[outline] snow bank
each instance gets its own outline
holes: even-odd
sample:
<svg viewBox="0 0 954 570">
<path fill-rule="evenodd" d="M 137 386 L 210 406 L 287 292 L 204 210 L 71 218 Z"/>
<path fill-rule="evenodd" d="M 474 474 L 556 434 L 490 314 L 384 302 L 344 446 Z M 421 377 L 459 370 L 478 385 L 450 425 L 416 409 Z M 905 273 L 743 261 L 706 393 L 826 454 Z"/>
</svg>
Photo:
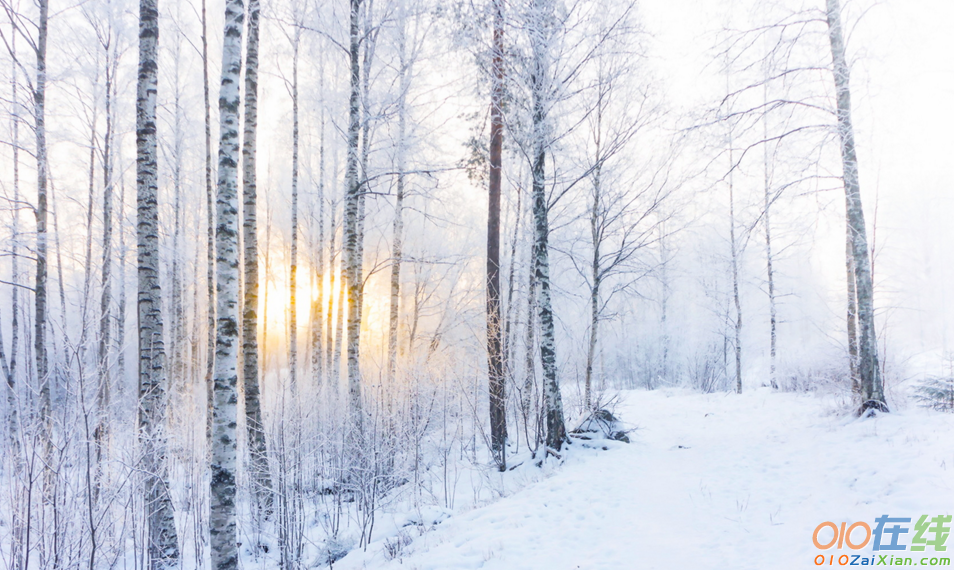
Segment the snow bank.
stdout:
<svg viewBox="0 0 954 570">
<path fill-rule="evenodd" d="M 451 516 L 427 532 L 405 533 L 401 541 L 381 538 L 365 552 L 355 551 L 334 566 L 341 569 L 402 568 L 421 570 L 476 569 L 709 569 L 718 570 L 814 568 L 813 529 L 823 521 L 872 521 L 880 515 L 911 517 L 954 513 L 954 416 L 916 408 L 861 421 L 842 412 L 831 399 L 762 389 L 751 393 L 701 395 L 683 391 L 627 392 L 617 412 L 622 420 L 638 423 L 630 445 L 612 442 L 609 451 L 572 449 L 550 476 L 488 506 Z M 518 469 L 538 469 L 529 464 Z"/>
</svg>

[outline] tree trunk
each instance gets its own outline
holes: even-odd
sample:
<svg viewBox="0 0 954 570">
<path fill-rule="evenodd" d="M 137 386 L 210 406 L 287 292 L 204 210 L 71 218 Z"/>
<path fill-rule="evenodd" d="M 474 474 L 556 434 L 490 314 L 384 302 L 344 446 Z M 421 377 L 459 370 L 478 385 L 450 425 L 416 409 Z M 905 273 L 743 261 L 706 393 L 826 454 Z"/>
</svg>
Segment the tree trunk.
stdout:
<svg viewBox="0 0 954 570">
<path fill-rule="evenodd" d="M 139 360 L 139 435 L 142 447 L 146 507 L 148 515 L 149 569 L 173 568 L 178 566 L 179 553 L 172 504 L 168 489 L 164 431 L 166 396 L 165 355 L 163 340 L 159 262 L 159 247 L 156 110 L 158 74 L 158 0 L 140 0 L 139 65 L 137 91 L 137 213 Z"/>
<path fill-rule="evenodd" d="M 242 62 L 241 51 L 244 13 L 242 0 L 227 0 L 225 6 L 223 52 L 219 101 L 220 131 L 216 201 L 216 341 L 215 348 L 210 526 L 212 566 L 214 570 L 235 570 L 238 566 L 236 507 L 236 432 L 238 389 L 237 371 L 239 334 L 238 317 L 239 254 L 238 233 L 238 205 L 239 113 L 240 105 L 239 84 Z"/>
<path fill-rule="evenodd" d="M 505 382 L 515 382 L 514 372 L 515 350 L 516 344 L 513 340 L 513 330 L 518 318 L 518 311 L 514 301 L 516 280 L 517 248 L 520 232 L 520 221 L 522 213 L 522 192 L 519 184 L 516 190 L 517 199 L 516 201 L 512 240 L 510 244 L 510 260 L 508 269 L 507 294 L 507 304 L 504 313 L 504 326 L 502 343 L 503 363 Z"/>
<path fill-rule="evenodd" d="M 48 273 L 48 215 L 47 192 L 48 170 L 45 125 L 46 63 L 48 17 L 48 0 L 39 0 L 38 34 L 36 48 L 36 80 L 33 95 L 34 102 L 37 174 L 36 237 L 36 271 L 35 282 L 34 354 L 36 365 L 36 377 L 39 384 L 40 400 L 39 416 L 48 422 L 52 403 L 47 351 L 46 334 L 48 315 L 47 277 Z"/>
<path fill-rule="evenodd" d="M 361 0 L 350 0 L 350 79 L 349 120 L 347 132 L 347 143 L 346 188 L 343 237 L 345 282 L 347 289 L 348 316 L 347 331 L 347 359 L 349 406 L 351 418 L 355 428 L 359 428 L 361 423 L 360 330 L 360 310 L 361 284 L 360 280 L 359 205 L 361 186 L 358 176 L 358 150 L 360 123 L 360 54 L 359 21 Z"/>
<path fill-rule="evenodd" d="M 827 0 L 827 16 L 833 63 L 833 73 L 837 97 L 837 123 L 841 147 L 844 186 L 846 194 L 847 225 L 849 230 L 854 268 L 860 338 L 858 343 L 859 355 L 858 364 L 862 398 L 860 414 L 872 408 L 884 412 L 888 411 L 879 363 L 873 304 L 873 284 L 863 209 L 861 200 L 859 175 L 851 113 L 851 104 L 849 82 L 849 69 L 846 59 L 839 0 Z"/>
<path fill-rule="evenodd" d="M 590 333 L 588 341 L 585 374 L 584 399 L 584 412 L 592 411 L 592 380 L 596 348 L 598 341 L 598 331 L 600 316 L 599 298 L 602 275 L 601 260 L 602 230 L 600 221 L 602 198 L 602 124 L 606 86 L 601 75 L 600 80 L 596 112 L 594 167 L 592 177 L 592 199 L 590 215 L 590 225 L 592 245 L 590 297 Z"/>
<path fill-rule="evenodd" d="M 584 407 L 585 412 L 592 410 L 592 381 L 596 347 L 598 342 L 599 319 L 600 315 L 599 304 L 601 280 L 600 261 L 600 243 L 598 223 L 598 209 L 600 200 L 599 179 L 598 174 L 594 184 L 593 207 L 591 214 L 591 232 L 593 240 L 593 254 L 591 266 L 590 307 L 590 333 L 588 341 L 585 374 Z"/>
<path fill-rule="evenodd" d="M 258 325 L 259 279 L 257 221 L 256 149 L 260 4 L 258 0 L 248 0 L 248 34 L 246 48 L 244 139 L 242 151 L 243 169 L 243 212 L 244 274 L 245 279 L 243 325 L 243 373 L 246 422 L 250 463 L 250 474 L 253 484 L 253 495 L 266 517 L 270 514 L 272 498 L 265 437 L 260 399 Z"/>
<path fill-rule="evenodd" d="M 521 400 L 521 409 L 524 421 L 524 426 L 528 447 L 534 450 L 539 442 L 539 429 L 534 430 L 534 438 L 532 443 L 530 437 L 530 416 L 536 380 L 535 375 L 535 360 L 534 356 L 536 320 L 535 316 L 537 309 L 536 291 L 537 287 L 535 275 L 536 269 L 536 244 L 531 240 L 530 255 L 528 260 L 529 272 L 527 286 L 527 318 L 524 343 L 525 347 L 524 360 L 525 364 L 523 384 L 523 392 Z"/>
<path fill-rule="evenodd" d="M 182 207 L 183 203 L 182 190 L 183 134 L 182 121 L 182 87 L 180 79 L 181 44 L 181 34 L 178 33 L 173 51 L 174 62 L 173 141 L 172 155 L 173 183 L 173 234 L 169 299 L 169 305 L 171 316 L 170 332 L 171 348 L 169 361 L 171 398 L 180 398 L 185 390 L 183 350 L 185 335 L 183 320 L 184 314 L 182 285 L 182 234 L 183 218 Z M 174 419 L 180 406 L 174 405 L 170 411 L 170 417 Z"/>
<path fill-rule="evenodd" d="M 367 0 L 364 6 L 364 18 L 360 35 L 361 58 L 364 66 L 361 70 L 360 95 L 361 125 L 359 164 L 356 179 L 357 205 L 356 242 L 354 269 L 354 281 L 356 285 L 355 313 L 352 318 L 349 304 L 349 320 L 355 323 L 356 344 L 360 347 L 360 329 L 363 321 L 364 279 L 364 251 L 367 196 L 370 190 L 370 179 L 368 170 L 371 140 L 370 75 L 376 32 L 372 26 L 373 8 L 373 0 Z M 359 383 L 363 384 L 360 374 L 360 349 L 353 363 L 358 373 Z M 363 420 L 357 424 L 358 430 L 363 430 Z M 349 375 L 351 361 L 349 357 Z M 349 342 L 351 328 L 349 325 Z"/>
<path fill-rule="evenodd" d="M 540 348 L 543 371 L 543 388 L 546 418 L 546 446 L 559 451 L 566 438 L 562 401 L 557 375 L 554 317 L 552 308 L 548 242 L 549 231 L 546 189 L 545 163 L 548 144 L 548 121 L 550 58 L 548 41 L 551 35 L 549 20 L 552 16 L 553 5 L 548 0 L 532 0 L 530 8 L 533 20 L 529 28 L 533 61 L 531 74 L 533 142 L 531 170 L 535 235 L 535 279 L 539 288 L 538 310 L 541 328 Z"/>
<path fill-rule="evenodd" d="M 99 340 L 97 357 L 99 382 L 98 405 L 101 414 L 93 434 L 97 445 L 97 454 L 101 455 L 108 442 L 109 412 L 111 393 L 111 376 L 109 372 L 109 351 L 111 340 L 112 303 L 111 290 L 113 211 L 113 167 L 112 163 L 113 141 L 113 104 L 116 85 L 115 79 L 118 68 L 118 60 L 116 52 L 110 52 L 110 46 L 106 44 L 105 49 L 107 57 L 105 95 L 105 130 L 102 154 L 104 192 L 103 197 L 103 224 L 100 310 L 99 319 Z"/>
<path fill-rule="evenodd" d="M 396 166 L 397 174 L 391 262 L 389 316 L 387 357 L 387 377 L 389 391 L 393 385 L 395 377 L 397 357 L 401 287 L 400 276 L 403 251 L 403 234 L 404 224 L 403 215 L 405 194 L 407 129 L 407 94 L 410 82 L 410 64 L 407 58 L 407 18 L 405 2 L 401 2 L 399 9 L 399 71 L 400 75 L 398 101 L 398 136 L 396 152 Z"/>
<path fill-rule="evenodd" d="M 766 252 L 767 281 L 770 315 L 770 383 L 773 389 L 778 387 L 776 376 L 777 338 L 777 313 L 774 276 L 774 263 L 771 238 L 771 208 L 772 204 L 771 189 L 771 172 L 768 145 L 766 141 L 763 146 L 764 152 L 763 157 L 764 179 L 764 221 Z M 763 139 L 768 142 L 768 132 L 767 117 L 763 117 Z M 767 102 L 767 92 L 765 98 Z"/>
<path fill-rule="evenodd" d="M 503 128 L 503 4 L 502 0 L 494 0 L 494 16 L 491 105 L 490 112 L 490 157 L 487 235 L 487 299 L 486 303 L 490 426 L 491 430 L 491 453 L 500 471 L 506 471 L 506 442 L 507 436 L 506 413 L 506 387 L 504 373 L 504 359 L 502 351 L 502 327 L 500 297 L 500 214 Z"/>
<path fill-rule="evenodd" d="M 734 164 L 732 160 L 732 138 L 730 132 L 729 143 L 730 170 L 729 177 L 729 200 L 731 272 L 733 291 L 733 299 L 736 315 L 734 326 L 734 342 L 736 393 L 742 394 L 741 345 L 742 317 L 739 288 L 738 265 L 739 249 L 736 237 L 736 228 L 734 194 Z"/>
<path fill-rule="evenodd" d="M 114 349 L 117 355 L 117 376 L 123 383 L 126 379 L 125 370 L 125 332 L 127 312 L 126 281 L 126 272 L 127 258 L 125 222 L 125 185 L 123 176 L 119 176 L 118 235 L 120 257 L 119 262 L 119 290 L 117 304 L 117 320 L 116 339 L 114 343 Z"/>
<path fill-rule="evenodd" d="M 289 308 L 289 372 L 291 389 L 294 398 L 297 388 L 297 358 L 298 354 L 297 333 L 297 267 L 298 245 L 298 199 L 299 165 L 299 112 L 298 89 L 298 62 L 301 28 L 297 23 L 297 16 L 293 37 L 292 84 L 292 138 L 291 209 L 290 297 Z"/>
<path fill-rule="evenodd" d="M 340 365 L 345 334 L 345 318 L 344 314 L 346 303 L 347 287 L 345 271 L 341 271 L 339 262 L 339 282 L 335 331 L 334 351 L 331 358 L 332 364 L 332 376 L 335 380 L 335 387 L 333 393 L 336 400 L 339 394 L 339 386 L 341 375 Z"/>
<path fill-rule="evenodd" d="M 846 233 L 846 269 L 847 291 L 847 313 L 846 317 L 848 338 L 849 369 L 852 393 L 861 398 L 861 385 L 858 367 L 857 311 L 857 297 L 854 265 L 852 253 L 852 243 L 850 227 Z"/>
<path fill-rule="evenodd" d="M 668 245 L 668 236 L 666 232 L 665 221 L 659 224 L 660 263 L 661 299 L 661 320 L 660 325 L 662 333 L 662 349 L 663 353 L 660 378 L 668 382 L 669 374 L 669 362 L 671 347 L 671 339 L 669 331 L 668 312 L 671 290 L 669 274 L 669 267 L 670 255 Z"/>
<path fill-rule="evenodd" d="M 0 365 L 7 387 L 7 394 L 9 421 L 8 441 L 10 445 L 9 450 L 15 458 L 18 451 L 16 420 L 16 401 L 15 384 L 4 349 L 4 344 L 2 336 L 2 327 L 0 327 Z"/>
<path fill-rule="evenodd" d="M 324 362 L 325 358 L 324 349 L 324 298 L 325 294 L 324 281 L 325 211 L 325 145 L 324 68 L 323 63 L 320 72 L 319 91 L 321 99 L 319 146 L 319 176 L 317 192 L 318 212 L 317 244 L 315 248 L 317 255 L 314 277 L 317 289 L 317 297 L 312 303 L 311 320 L 311 367 L 316 389 L 320 390 L 324 381 Z"/>
<path fill-rule="evenodd" d="M 210 94 L 206 0 L 202 0 L 201 8 L 203 79 L 204 102 L 205 150 L 206 225 L 206 241 L 207 268 L 206 275 L 207 297 L 207 338 L 206 371 L 205 379 L 207 400 L 206 405 L 206 438 L 211 448 L 213 405 L 213 377 L 215 354 L 216 309 L 215 294 L 215 227 L 214 222 L 215 210 L 214 205 L 212 149 L 211 136 L 211 113 Z"/>
<path fill-rule="evenodd" d="M 549 20 L 554 6 L 547 0 L 533 0 L 530 8 L 533 20 L 529 28 L 533 61 L 531 75 L 533 141 L 532 146 L 531 165 L 534 227 L 535 231 L 535 279 L 539 289 L 538 310 L 541 328 L 540 348 L 543 371 L 543 389 L 545 408 L 546 437 L 545 444 L 558 452 L 566 438 L 562 401 L 557 375 L 554 316 L 552 308 L 548 242 L 549 232 L 545 168 L 546 154 L 548 146 L 548 121 L 550 58 L 548 41 L 551 35 Z"/>
<path fill-rule="evenodd" d="M 8 410 L 9 436 L 12 445 L 10 449 L 15 452 L 19 447 L 17 435 L 18 428 L 16 382 L 17 378 L 17 358 L 19 342 L 19 315 L 20 311 L 19 296 L 19 208 L 15 207 L 13 211 L 11 242 L 12 255 L 11 260 L 11 280 L 13 284 L 11 288 L 11 338 L 9 366 L 6 376 L 8 391 Z M 18 87 L 18 62 L 16 48 L 16 31 L 11 38 L 11 87 L 12 109 L 11 118 L 12 122 L 13 194 L 14 204 L 19 204 L 19 110 Z M 14 562 L 19 564 L 20 556 L 18 552 Z M 14 530 L 19 531 L 19 521 L 14 521 L 16 524 Z"/>
<path fill-rule="evenodd" d="M 541 327 L 540 350 L 543 369 L 543 388 L 546 418 L 546 446 L 559 451 L 566 437 L 561 394 L 557 376 L 554 317 L 552 309 L 548 251 L 548 209 L 546 200 L 544 171 L 545 151 L 542 142 L 536 144 L 533 171 L 533 186 L 536 254 L 535 263 L 535 280 L 539 288 L 539 299 L 537 305 Z"/>
<path fill-rule="evenodd" d="M 96 171 L 97 126 L 98 100 L 94 95 L 90 111 L 89 167 L 87 183 L 86 226 L 86 237 L 84 261 L 83 293 L 80 305 L 81 334 L 78 344 L 78 352 L 81 358 L 85 356 L 90 326 L 89 320 L 92 273 L 93 214 L 95 201 Z M 98 67 L 93 81 L 99 82 Z"/>
<path fill-rule="evenodd" d="M 334 335 L 334 305 L 336 274 L 341 272 L 335 270 L 336 246 L 336 213 L 337 205 L 334 199 L 334 189 L 332 188 L 332 198 L 329 203 L 330 213 L 329 236 L 329 257 L 328 261 L 329 279 L 327 312 L 326 339 L 325 345 L 326 357 L 325 368 L 328 376 L 332 394 L 336 395 L 339 386 L 338 367 L 335 363 L 334 356 L 334 345 L 336 341 Z"/>
</svg>

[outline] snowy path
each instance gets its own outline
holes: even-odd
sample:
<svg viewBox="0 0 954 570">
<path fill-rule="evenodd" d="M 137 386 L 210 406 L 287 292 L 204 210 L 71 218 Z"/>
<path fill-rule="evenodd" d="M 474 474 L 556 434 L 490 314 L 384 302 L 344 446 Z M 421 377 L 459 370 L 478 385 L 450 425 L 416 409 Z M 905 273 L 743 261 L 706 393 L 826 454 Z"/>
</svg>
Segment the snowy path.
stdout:
<svg viewBox="0 0 954 570">
<path fill-rule="evenodd" d="M 407 547 L 402 561 L 386 561 L 379 547 L 347 556 L 336 568 L 487 569 L 749 569 L 815 568 L 811 534 L 822 521 L 870 521 L 883 514 L 908 517 L 954 513 L 954 416 L 913 410 L 861 422 L 829 412 L 831 406 L 816 397 L 760 391 L 743 395 L 702 395 L 673 391 L 630 392 L 619 411 L 622 419 L 638 427 L 631 444 L 596 454 L 573 453 L 555 475 L 486 507 L 454 516 Z"/>
</svg>

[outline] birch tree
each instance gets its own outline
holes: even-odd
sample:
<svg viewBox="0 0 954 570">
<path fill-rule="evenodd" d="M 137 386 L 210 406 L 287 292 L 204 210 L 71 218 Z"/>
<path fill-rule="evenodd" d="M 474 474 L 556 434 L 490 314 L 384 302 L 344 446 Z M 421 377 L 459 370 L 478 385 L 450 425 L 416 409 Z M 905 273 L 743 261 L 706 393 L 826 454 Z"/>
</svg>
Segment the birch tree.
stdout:
<svg viewBox="0 0 954 570">
<path fill-rule="evenodd" d="M 749 150 L 758 145 L 777 144 L 786 139 L 801 140 L 804 136 L 817 137 L 811 143 L 819 146 L 820 140 L 834 133 L 839 143 L 839 154 L 842 170 L 839 180 L 844 187 L 846 203 L 846 253 L 848 354 L 850 385 L 860 394 L 859 414 L 871 409 L 888 411 L 879 361 L 874 317 L 872 267 L 861 199 L 858 161 L 852 121 L 850 71 L 847 59 L 841 7 L 839 0 L 826 0 L 821 10 L 819 6 L 782 15 L 778 20 L 735 35 L 729 41 L 730 49 L 737 48 L 733 60 L 742 72 L 764 65 L 769 69 L 767 74 L 761 67 L 761 77 L 727 96 L 724 102 L 743 99 L 746 93 L 757 87 L 763 88 L 761 102 L 730 113 L 728 119 L 742 126 L 741 133 L 753 127 L 747 119 L 764 119 L 768 113 L 785 108 L 789 113 L 782 130 L 770 133 L 765 129 L 754 144 L 743 147 L 736 168 Z M 835 95 L 834 106 L 829 103 L 827 94 L 819 95 L 820 88 L 814 83 L 819 71 L 832 74 Z M 764 38 L 769 50 L 755 63 L 738 65 L 737 59 L 758 44 L 757 38 Z M 784 189 L 822 176 L 816 174 L 776 185 L 762 215 L 767 215 L 771 204 Z M 820 46 L 808 43 L 822 34 L 812 34 L 814 26 L 823 27 L 828 41 L 824 52 L 819 51 Z M 768 84 L 781 83 L 786 91 L 772 98 L 767 95 Z M 766 233 L 767 244 L 772 238 Z M 818 103 L 822 96 L 826 103 Z"/>
<path fill-rule="evenodd" d="M 172 503 L 168 491 L 164 425 L 166 397 L 165 354 L 163 339 L 159 261 L 158 188 L 156 108 L 158 80 L 158 0 L 141 0 L 139 19 L 139 66 L 136 109 L 137 175 L 137 236 L 139 347 L 139 437 L 142 444 L 145 500 L 148 518 L 148 556 L 150 569 L 175 568 L 178 564 L 179 554 Z"/>
<path fill-rule="evenodd" d="M 531 52 L 529 86 L 531 94 L 532 116 L 531 152 L 530 156 L 532 181 L 532 207 L 534 223 L 534 271 L 538 292 L 537 308 L 541 327 L 540 350 L 543 369 L 543 388 L 545 408 L 546 438 L 545 443 L 548 448 L 559 451 L 566 437 L 562 400 L 558 378 L 554 318 L 552 305 L 548 240 L 549 236 L 549 207 L 546 190 L 546 161 L 550 138 L 549 114 L 553 99 L 555 86 L 552 80 L 551 57 L 551 43 L 554 38 L 554 8 L 552 0 L 531 0 L 527 17 L 527 28 Z"/>
<path fill-rule="evenodd" d="M 859 171 L 851 112 L 850 71 L 847 61 L 839 0 L 827 0 L 826 11 L 833 66 L 833 77 L 836 90 L 837 106 L 837 131 L 840 143 L 848 227 L 857 301 L 858 339 L 858 375 L 860 380 L 861 396 L 860 413 L 864 414 L 869 410 L 888 411 L 879 362 L 874 316 L 873 286 L 870 257 L 860 190 Z"/>
<path fill-rule="evenodd" d="M 236 504 L 237 439 L 236 426 L 237 421 L 238 381 L 237 375 L 239 334 L 238 315 L 239 256 L 238 231 L 238 187 L 240 80 L 242 61 L 241 51 L 244 16 L 243 0 L 227 0 L 225 6 L 219 109 L 220 120 L 216 206 L 216 338 L 212 434 L 210 534 L 212 567 L 216 570 L 232 570 L 238 567 Z"/>
<path fill-rule="evenodd" d="M 732 295 L 735 311 L 734 334 L 735 384 L 736 393 L 742 394 L 742 372 L 741 368 L 742 358 L 741 333 L 742 329 L 742 316 L 739 286 L 739 266 L 740 244 L 737 238 L 737 228 L 735 208 L 735 197 L 734 168 L 732 142 L 731 128 L 730 126 L 729 143 L 729 154 L 730 170 L 728 174 L 730 251 L 730 271 L 733 291 Z"/>
<path fill-rule="evenodd" d="M 325 295 L 324 284 L 325 258 L 324 252 L 325 246 L 325 194 L 326 160 L 324 82 L 324 62 L 323 57 L 321 61 L 319 88 L 320 97 L 319 166 L 316 201 L 318 206 L 317 235 L 317 243 L 313 247 L 317 252 L 313 277 L 317 288 L 317 298 L 312 301 L 310 320 L 311 332 L 310 345 L 311 368 L 315 386 L 320 390 L 325 379 L 324 329 L 325 331 L 324 304 Z M 329 259 L 329 266 L 333 263 Z"/>
<path fill-rule="evenodd" d="M 113 156 L 116 92 L 116 77 L 119 66 L 119 60 L 112 22 L 112 13 L 110 13 L 110 21 L 104 31 L 99 34 L 101 46 L 106 56 L 105 73 L 105 130 L 101 155 L 103 174 L 103 219 L 101 285 L 99 324 L 99 338 L 97 358 L 100 389 L 98 398 L 102 416 L 95 432 L 99 451 L 104 446 L 108 436 L 108 413 L 111 396 L 111 377 L 109 373 L 109 350 L 111 339 L 112 312 L 111 308 L 112 298 L 111 288 L 113 213 L 113 191 L 114 187 Z"/>
<path fill-rule="evenodd" d="M 253 480 L 253 494 L 268 514 L 271 505 L 270 483 L 260 397 L 258 327 L 259 277 L 258 263 L 256 146 L 258 113 L 258 76 L 260 4 L 258 0 L 248 0 L 248 37 L 246 42 L 244 135 L 242 148 L 244 277 L 245 282 L 242 338 L 243 346 L 243 376 L 245 396 L 245 409 L 250 459 L 250 474 Z"/>
<path fill-rule="evenodd" d="M 300 133 L 299 122 L 298 68 L 301 34 L 301 19 L 300 8 L 297 3 L 294 9 L 292 39 L 292 78 L 290 87 L 292 102 L 292 160 L 291 183 L 291 239 L 289 293 L 289 373 L 291 389 L 294 395 L 297 389 L 298 347 L 297 324 L 297 292 L 299 215 L 298 210 L 299 162 L 299 137 Z"/>
<path fill-rule="evenodd" d="M 37 204 L 35 209 L 36 227 L 36 274 L 34 284 L 34 354 L 37 378 L 40 385 L 40 418 L 48 418 L 51 407 L 50 380 L 48 361 L 46 335 L 48 315 L 47 305 L 48 243 L 48 197 L 47 193 L 48 173 L 45 108 L 46 96 L 46 66 L 49 7 L 48 0 L 40 0 L 37 37 L 34 49 L 36 56 L 36 73 L 33 91 L 34 109 L 34 131 L 36 142 L 37 186 Z"/>
<path fill-rule="evenodd" d="M 25 78 L 29 78 L 29 73 L 17 57 L 14 37 L 22 35 L 35 57 L 35 68 L 32 80 L 27 79 L 33 105 L 37 188 L 37 201 L 33 210 L 36 222 L 36 269 L 33 289 L 34 295 L 34 333 L 33 337 L 34 361 L 37 383 L 36 388 L 40 396 L 39 417 L 48 418 L 51 407 L 50 383 L 46 339 L 48 312 L 47 276 L 48 272 L 48 169 L 46 135 L 46 118 L 45 114 L 47 73 L 46 68 L 49 9 L 48 0 L 39 0 L 37 4 L 39 13 L 35 24 L 36 34 L 35 38 L 25 33 L 25 27 L 30 23 L 8 3 L 4 1 L 3 6 L 11 21 L 13 33 L 10 39 L 3 37 L 15 67 L 20 69 Z M 15 166 L 18 180 L 18 145 L 14 145 Z"/>
<path fill-rule="evenodd" d="M 775 273 L 772 240 L 771 209 L 774 199 L 772 188 L 772 171 L 771 166 L 768 121 L 769 116 L 767 112 L 762 118 L 763 126 L 763 138 L 766 142 L 763 146 L 763 179 L 764 209 L 762 214 L 765 238 L 767 289 L 769 304 L 770 354 L 770 385 L 774 388 L 779 387 L 776 379 L 777 357 L 777 306 L 775 284 Z M 768 81 L 763 88 L 763 102 L 768 102 Z"/>
<path fill-rule="evenodd" d="M 215 214 L 213 184 L 212 139 L 210 92 L 208 46 L 208 33 L 206 0 L 202 0 L 201 6 L 203 93 L 205 159 L 206 229 L 206 276 L 207 298 L 206 306 L 207 318 L 206 374 L 205 379 L 207 400 L 206 405 L 206 427 L 208 443 L 211 447 L 213 404 L 216 318 L 215 311 L 215 239 L 214 218 Z"/>
<path fill-rule="evenodd" d="M 398 334 L 401 291 L 401 268 L 403 252 L 404 226 L 404 207 L 407 161 L 406 156 L 408 140 L 407 133 L 407 99 L 411 75 L 411 62 L 409 58 L 407 42 L 408 23 L 407 2 L 401 1 L 398 7 L 398 60 L 399 88 L 397 106 L 398 127 L 396 146 L 396 184 L 394 218 L 393 217 L 388 332 L 387 361 L 387 376 L 389 384 L 394 384 L 398 349 Z"/>
<path fill-rule="evenodd" d="M 593 379 L 601 322 L 607 319 L 607 306 L 615 295 L 633 287 L 638 277 L 648 271 L 651 264 L 639 264 L 638 252 L 661 239 L 666 216 L 659 209 L 671 192 L 666 183 L 667 160 L 658 165 L 648 161 L 638 164 L 641 176 L 628 173 L 623 158 L 638 156 L 632 144 L 638 132 L 658 114 L 644 86 L 636 88 L 629 83 L 630 78 L 640 74 L 633 62 L 639 56 L 634 51 L 635 29 L 628 21 L 632 7 L 630 3 L 619 16 L 611 15 L 607 23 L 600 23 L 594 55 L 590 62 L 594 68 L 593 84 L 584 95 L 584 111 L 588 128 L 584 178 L 587 184 L 587 214 L 591 249 L 583 268 L 573 259 L 586 284 L 589 309 L 589 333 L 586 346 L 584 389 L 584 409 L 588 411 L 593 407 Z"/>
<path fill-rule="evenodd" d="M 347 291 L 347 371 L 350 415 L 354 428 L 360 428 L 361 420 L 360 327 L 360 301 L 362 284 L 359 279 L 360 274 L 359 201 L 362 189 L 358 171 L 358 150 L 361 106 L 360 101 L 361 86 L 360 67 L 360 10 L 362 0 L 350 0 L 349 37 L 350 79 L 349 109 L 347 135 L 346 181 L 343 228 L 344 278 Z"/>
<path fill-rule="evenodd" d="M 18 445 L 17 434 L 17 359 L 19 343 L 20 293 L 19 288 L 19 240 L 20 182 L 19 169 L 20 165 L 19 152 L 20 105 L 18 91 L 19 69 L 16 48 L 16 32 L 10 37 L 11 73 L 11 87 L 12 111 L 11 115 L 13 196 L 15 207 L 13 213 L 11 237 L 11 319 L 11 338 L 9 362 L 6 378 L 8 390 L 8 412 L 9 436 L 12 443 L 11 449 L 16 450 Z"/>
</svg>

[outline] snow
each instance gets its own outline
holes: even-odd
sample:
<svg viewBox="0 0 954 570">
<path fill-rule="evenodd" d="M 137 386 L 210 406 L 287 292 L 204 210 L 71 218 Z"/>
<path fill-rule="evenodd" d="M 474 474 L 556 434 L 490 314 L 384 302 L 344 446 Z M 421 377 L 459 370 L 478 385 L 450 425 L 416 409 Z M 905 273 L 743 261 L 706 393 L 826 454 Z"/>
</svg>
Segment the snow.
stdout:
<svg viewBox="0 0 954 570">
<path fill-rule="evenodd" d="M 954 415 L 913 408 L 866 419 L 856 419 L 833 397 L 775 392 L 766 388 L 743 394 L 700 394 L 681 390 L 625 391 L 615 415 L 635 429 L 630 435 L 633 443 L 600 442 L 596 449 L 584 449 L 578 441 L 558 461 L 552 458 L 541 469 L 528 461 L 501 477 L 500 486 L 512 490 L 517 479 L 530 482 L 492 504 L 448 516 L 440 509 L 427 513 L 434 524 L 427 527 L 393 525 L 365 550 L 356 550 L 333 566 L 342 569 L 588 569 L 810 569 L 819 550 L 812 545 L 812 533 L 819 522 L 866 521 L 885 514 L 914 518 L 954 513 Z M 831 549 L 824 554 L 847 554 L 855 551 Z M 859 554 L 871 556 L 871 542 Z M 902 536 L 901 543 L 911 545 L 911 535 Z"/>
</svg>

